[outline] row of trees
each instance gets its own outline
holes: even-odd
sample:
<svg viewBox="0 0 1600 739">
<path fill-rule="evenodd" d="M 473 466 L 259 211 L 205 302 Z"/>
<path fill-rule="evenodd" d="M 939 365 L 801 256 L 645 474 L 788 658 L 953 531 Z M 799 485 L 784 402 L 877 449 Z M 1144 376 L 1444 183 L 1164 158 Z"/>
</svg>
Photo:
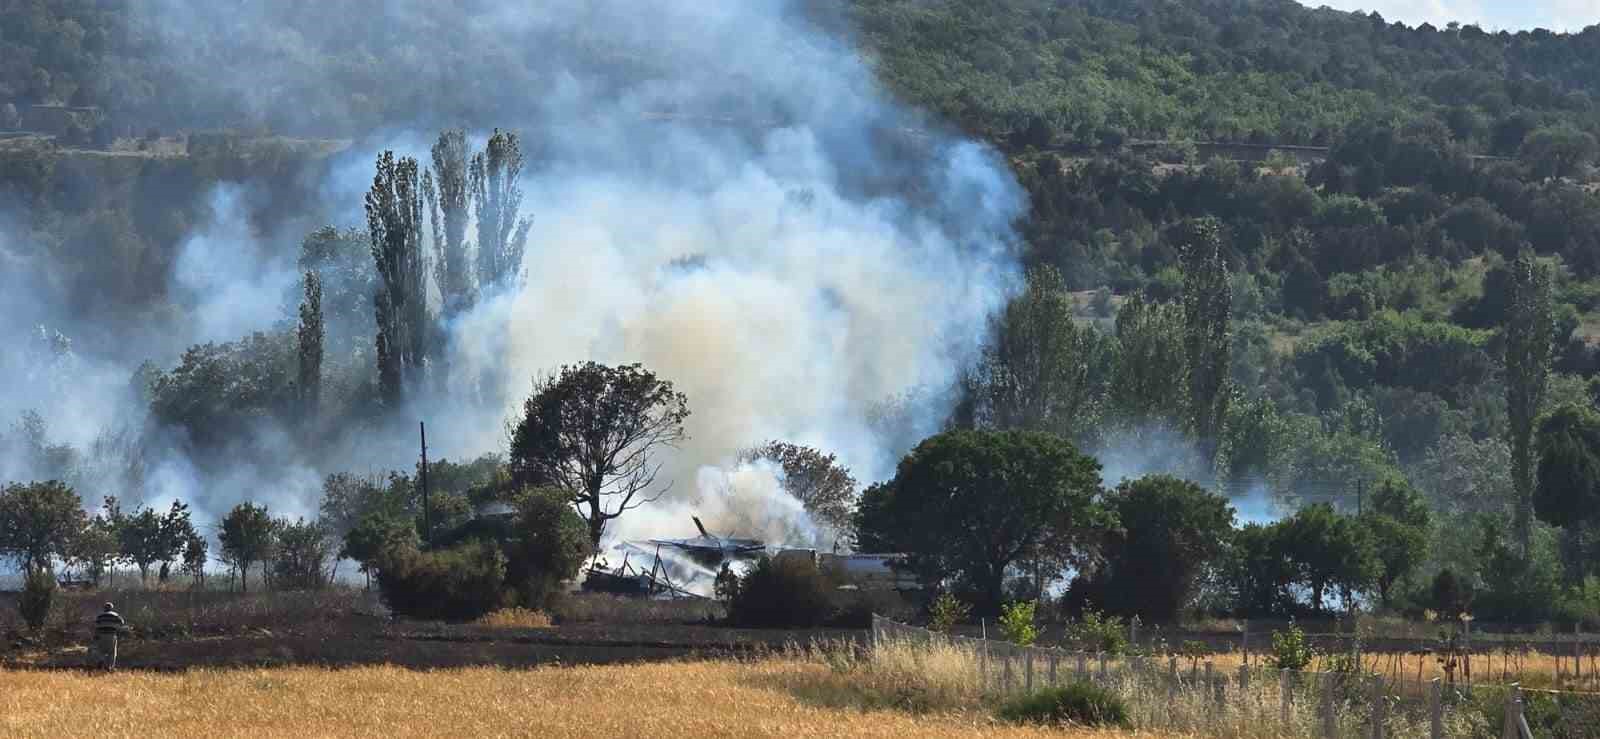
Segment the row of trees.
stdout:
<svg viewBox="0 0 1600 739">
<path fill-rule="evenodd" d="M 95 587 L 113 586 L 117 565 L 136 566 L 142 584 L 150 585 L 153 569 L 158 583 L 168 583 L 174 565 L 197 586 L 203 585 L 209 561 L 210 543 L 192 523 L 188 505 L 176 501 L 163 513 L 148 507 L 125 513 L 116 497 L 108 497 L 92 516 L 85 511 L 82 499 L 71 487 L 57 480 L 7 485 L 0 493 L 0 553 L 27 574 L 55 573 L 59 565 L 69 578 L 76 572 Z M 270 587 L 297 589 L 324 587 L 334 576 L 336 547 L 327 527 L 322 522 L 272 517 L 266 507 L 247 502 L 232 508 L 217 530 L 221 561 L 237 576 L 241 589 L 248 589 L 248 576 L 254 567 Z"/>
</svg>

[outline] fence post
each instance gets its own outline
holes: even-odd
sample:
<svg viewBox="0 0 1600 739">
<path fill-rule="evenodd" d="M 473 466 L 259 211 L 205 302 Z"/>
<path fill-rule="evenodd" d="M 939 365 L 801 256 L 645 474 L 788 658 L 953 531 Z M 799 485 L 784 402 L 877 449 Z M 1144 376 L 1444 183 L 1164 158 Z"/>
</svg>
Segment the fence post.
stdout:
<svg viewBox="0 0 1600 739">
<path fill-rule="evenodd" d="M 1024 687 L 1025 691 L 1031 693 L 1033 690 L 1034 668 L 1034 647 L 1024 647 Z"/>
<path fill-rule="evenodd" d="M 1249 667 L 1246 665 L 1240 665 L 1238 683 L 1239 683 L 1240 701 L 1245 702 L 1249 700 L 1249 695 L 1248 691 L 1249 685 Z"/>
<path fill-rule="evenodd" d="M 1443 709 L 1442 692 L 1442 684 L 1439 678 L 1435 678 L 1431 681 L 1429 709 L 1430 713 L 1430 739 L 1443 739 L 1442 716 Z"/>
<path fill-rule="evenodd" d="M 1076 668 L 1076 679 L 1081 682 L 1086 678 L 1086 653 L 1081 650 L 1077 653 Z"/>
<path fill-rule="evenodd" d="M 1177 668 L 1177 657 L 1174 656 L 1169 658 L 1169 676 L 1167 696 L 1167 714 L 1170 722 L 1176 723 L 1176 703 L 1177 693 L 1180 685 Z"/>
<path fill-rule="evenodd" d="M 1104 651 L 1098 653 L 1098 677 L 1103 682 L 1108 679 L 1107 656 Z"/>
<path fill-rule="evenodd" d="M 1058 672 L 1059 652 L 1053 648 L 1049 653 L 1049 683 L 1052 688 L 1058 686 Z"/>
<path fill-rule="evenodd" d="M 1290 682 L 1290 672 L 1288 668 L 1282 668 L 1279 673 L 1280 715 L 1280 722 L 1286 726 L 1290 723 L 1290 713 L 1292 697 Z"/>
<path fill-rule="evenodd" d="M 1002 690 L 1003 694 L 1010 694 L 1013 683 L 1013 679 L 1010 648 L 1008 647 L 1001 650 L 1002 668 Z"/>
<path fill-rule="evenodd" d="M 1337 739 L 1337 719 L 1334 709 L 1333 674 L 1323 674 L 1321 682 L 1321 713 L 1324 739 Z"/>
<path fill-rule="evenodd" d="M 1504 710 L 1502 732 L 1502 739 L 1519 739 L 1520 702 L 1519 698 L 1520 688 L 1518 683 L 1513 683 L 1508 690 Z"/>
<path fill-rule="evenodd" d="M 1370 736 L 1374 739 L 1384 739 L 1384 726 L 1387 703 L 1384 687 L 1384 682 L 1382 676 L 1374 675 L 1373 680 L 1371 718 L 1371 731 Z"/>
<path fill-rule="evenodd" d="M 988 651 L 988 646 L 986 640 L 979 640 L 977 644 L 980 678 L 981 691 L 987 691 L 989 686 Z"/>
</svg>

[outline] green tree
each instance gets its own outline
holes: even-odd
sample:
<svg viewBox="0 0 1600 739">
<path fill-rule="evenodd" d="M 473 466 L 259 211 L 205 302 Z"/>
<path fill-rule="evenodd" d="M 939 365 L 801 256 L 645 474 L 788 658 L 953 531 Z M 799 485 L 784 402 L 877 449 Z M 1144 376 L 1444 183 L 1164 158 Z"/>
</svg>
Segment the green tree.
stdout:
<svg viewBox="0 0 1600 739">
<path fill-rule="evenodd" d="M 1425 558 L 1430 540 L 1431 514 L 1422 498 L 1403 479 L 1389 478 L 1376 485 L 1359 520 L 1373 546 L 1378 567 L 1376 581 L 1381 602 L 1385 607 L 1390 606 L 1395 584 L 1414 571 Z"/>
<path fill-rule="evenodd" d="M 121 555 L 121 551 L 114 519 L 104 514 L 97 514 L 88 521 L 86 526 L 73 541 L 69 559 L 74 566 L 81 567 L 95 587 L 101 587 L 102 580 Z"/>
<path fill-rule="evenodd" d="M 239 568 L 242 590 L 247 591 L 248 572 L 253 564 L 265 562 L 272 556 L 276 543 L 276 526 L 266 507 L 247 502 L 236 505 L 223 519 L 218 539 L 225 557 Z"/>
<path fill-rule="evenodd" d="M 356 561 L 361 572 L 369 578 L 377 574 L 380 563 L 385 561 L 385 553 L 394 548 L 415 550 L 421 544 L 417 528 L 412 520 L 375 512 L 368 514 L 347 532 L 338 556 Z"/>
<path fill-rule="evenodd" d="M 506 286 L 515 279 L 520 268 L 531 221 L 520 216 L 521 200 L 520 179 L 524 161 L 518 135 L 514 132 L 495 129 L 487 142 L 486 149 L 473 157 L 469 166 L 469 182 L 478 231 L 477 249 L 479 286 L 481 291 Z"/>
<path fill-rule="evenodd" d="M 1352 606 L 1351 596 L 1372 584 L 1376 580 L 1378 563 L 1370 541 L 1353 518 L 1339 514 L 1329 504 L 1319 503 L 1302 508 L 1284 522 L 1280 535 L 1286 557 L 1296 568 L 1298 577 L 1311 591 L 1311 606 L 1318 611 L 1324 610 L 1324 596 L 1330 586 L 1340 590 L 1346 609 Z"/>
<path fill-rule="evenodd" d="M 754 449 L 747 450 L 740 456 L 747 461 L 767 460 L 779 466 L 783 474 L 782 484 L 785 492 L 797 499 L 816 520 L 833 529 L 847 544 L 850 540 L 857 484 L 850 471 L 839 463 L 835 455 L 810 447 L 775 440 Z"/>
<path fill-rule="evenodd" d="M 1051 532 L 1076 532 L 1085 537 L 1095 519 L 1093 498 L 1099 486 L 1099 464 L 1062 438 L 1041 432 L 960 430 L 941 433 L 922 442 L 900 463 L 893 480 L 864 492 L 858 526 L 866 541 L 910 554 L 913 566 L 932 584 L 952 577 L 981 594 L 979 609 L 989 614 L 999 613 L 1007 570 Z"/>
<path fill-rule="evenodd" d="M 310 521 L 300 518 L 294 521 L 282 519 L 275 524 L 276 539 L 272 561 L 272 581 L 274 588 L 285 590 L 311 590 L 325 588 L 332 580 L 331 561 L 335 553 L 334 539 L 330 536 L 327 528 L 319 521 Z"/>
<path fill-rule="evenodd" d="M 431 150 L 433 168 L 424 174 L 422 185 L 424 197 L 428 207 L 434 247 L 434 279 L 439 288 L 443 305 L 443 316 L 447 320 L 472 306 L 476 299 L 466 237 L 471 201 L 468 179 L 468 149 L 464 130 L 443 130 Z"/>
<path fill-rule="evenodd" d="M 1229 396 L 1226 387 L 1230 366 L 1231 341 L 1230 328 L 1231 296 L 1228 265 L 1223 249 L 1221 223 L 1213 218 L 1203 218 L 1190 223 L 1185 230 L 1182 253 L 1184 280 L 1182 310 L 1184 325 L 1184 348 L 1188 403 L 1187 422 L 1209 460 L 1213 457 L 1220 439 L 1222 422 L 1226 418 Z"/>
<path fill-rule="evenodd" d="M 161 580 L 165 581 L 170 564 L 180 557 L 189 538 L 195 534 L 187 504 L 175 501 L 164 515 L 147 507 L 132 515 L 122 517 L 116 528 L 119 546 L 123 557 L 138 566 L 142 582 L 148 582 L 149 568 L 156 563 L 161 563 Z"/>
<path fill-rule="evenodd" d="M 593 551 L 587 526 L 574 510 L 568 495 L 559 489 L 540 489 L 525 492 L 521 501 L 516 535 L 508 545 L 506 572 L 509 586 L 516 591 L 520 602 L 528 608 L 545 608 L 553 595 L 559 592 L 561 583 L 576 576 L 584 561 Z"/>
<path fill-rule="evenodd" d="M 1104 606 L 1110 613 L 1135 614 L 1161 622 L 1172 620 L 1196 595 L 1200 577 L 1220 556 L 1232 531 L 1233 512 L 1226 499 L 1210 492 L 1192 482 L 1165 475 L 1154 475 L 1123 482 L 1107 495 L 1103 504 L 1115 514 L 1120 526 L 1109 535 L 1104 550 L 1105 568 L 1093 578 L 1099 586 L 1088 600 Z"/>
<path fill-rule="evenodd" d="M 536 381 L 533 393 L 524 404 L 522 418 L 512 431 L 509 461 L 514 480 L 523 485 L 558 487 L 566 491 L 589 527 L 591 544 L 598 547 L 607 522 L 644 503 L 655 500 L 663 491 L 656 483 L 660 466 L 653 456 L 687 437 L 682 426 L 689 413 L 686 397 L 640 364 L 613 367 L 591 362 L 579 365 L 563 366 L 559 372 Z"/>
<path fill-rule="evenodd" d="M 392 152 L 386 150 L 377 160 L 373 184 L 366 197 L 366 210 L 372 254 L 379 279 L 379 290 L 375 300 L 375 313 L 378 330 L 376 346 L 380 392 L 385 403 L 393 410 L 402 400 L 405 387 L 420 381 L 430 354 L 430 343 L 434 330 L 428 313 L 422 243 L 421 197 L 416 159 L 408 157 L 395 158 Z"/>
<path fill-rule="evenodd" d="M 1110 342 L 1090 325 L 1079 326 L 1073 319 L 1074 300 L 1065 288 L 1060 273 L 1048 266 L 1029 271 L 1027 291 L 1012 301 L 995 321 L 992 339 L 979 364 L 966 380 L 967 402 L 974 404 L 969 413 L 975 427 L 1048 431 L 1078 440 L 1097 426 L 1114 355 Z"/>
<path fill-rule="evenodd" d="M 320 406 L 325 333 L 322 309 L 322 284 L 317 272 L 308 270 L 304 273 L 303 284 L 304 297 L 299 309 L 299 322 L 297 328 L 298 350 L 298 387 L 302 419 L 311 420 L 316 419 Z"/>
<path fill-rule="evenodd" d="M 42 569 L 51 569 L 53 560 L 70 556 L 75 539 L 85 528 L 88 520 L 76 491 L 63 482 L 51 480 L 24 484 L 13 483 L 0 490 L 0 554 L 14 560 L 26 575 Z"/>
<path fill-rule="evenodd" d="M 1600 148 L 1594 135 L 1570 125 L 1563 125 L 1535 130 L 1524 141 L 1521 148 L 1521 157 L 1535 177 L 1556 178 L 1572 176 L 1580 172 L 1583 166 L 1593 162 Z"/>
<path fill-rule="evenodd" d="M 1178 308 L 1170 304 L 1151 301 L 1136 292 L 1127 298 L 1119 309 L 1116 318 L 1116 334 L 1118 345 L 1116 369 L 1110 384 L 1110 400 L 1120 419 L 1131 424 L 1158 423 L 1173 423 L 1183 416 L 1187 393 L 1181 370 L 1185 363 L 1183 315 Z"/>
<path fill-rule="evenodd" d="M 182 571 L 191 577 L 192 584 L 196 587 L 204 587 L 205 569 L 208 562 L 209 543 L 206 538 L 195 531 L 191 530 L 185 540 L 182 555 Z"/>
<path fill-rule="evenodd" d="M 1512 452 L 1512 478 L 1516 493 L 1514 520 L 1515 542 L 1525 557 L 1530 547 L 1534 485 L 1533 437 L 1535 420 L 1541 409 L 1549 377 L 1554 338 L 1550 271 L 1529 251 L 1524 250 L 1511 265 L 1511 278 L 1508 282 L 1507 317 L 1503 330 L 1509 440 Z"/>
<path fill-rule="evenodd" d="M 1540 520 L 1567 530 L 1576 543 L 1573 549 L 1578 555 L 1569 558 L 1568 568 L 1574 582 L 1582 582 L 1587 573 L 1584 541 L 1591 527 L 1600 517 L 1600 415 L 1586 408 L 1564 404 L 1546 418 L 1539 431 L 1538 481 L 1534 496 L 1534 510 Z"/>
</svg>

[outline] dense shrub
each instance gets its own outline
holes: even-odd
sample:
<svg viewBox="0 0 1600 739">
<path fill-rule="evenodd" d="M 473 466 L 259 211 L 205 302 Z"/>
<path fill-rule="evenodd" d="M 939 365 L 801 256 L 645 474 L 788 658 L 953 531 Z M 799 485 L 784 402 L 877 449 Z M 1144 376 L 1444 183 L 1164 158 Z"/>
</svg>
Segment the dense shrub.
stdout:
<svg viewBox="0 0 1600 739">
<path fill-rule="evenodd" d="M 832 616 L 834 609 L 831 597 L 832 587 L 821 571 L 811 563 L 796 559 L 774 560 L 763 557 L 749 573 L 742 577 L 736 594 L 729 604 L 729 620 L 736 625 L 754 627 L 814 627 L 822 624 Z"/>
<path fill-rule="evenodd" d="M 505 589 L 506 558 L 492 542 L 472 541 L 448 549 L 424 552 L 412 548 L 394 547 L 384 553 L 380 560 L 377 579 L 384 601 L 396 614 L 420 619 L 469 620 L 476 619 L 505 605 L 507 599 Z"/>
<path fill-rule="evenodd" d="M 1009 700 L 999 710 L 1000 716 L 1010 721 L 1055 724 L 1075 724 L 1089 726 L 1107 726 L 1129 729 L 1132 725 L 1128 707 L 1121 697 L 1107 689 L 1087 682 L 1079 682 L 1056 688 L 1049 688 Z"/>
<path fill-rule="evenodd" d="M 52 573 L 43 568 L 36 568 L 26 576 L 18 607 L 23 619 L 30 629 L 36 632 L 42 629 L 48 618 L 57 588 L 57 584 Z"/>
</svg>

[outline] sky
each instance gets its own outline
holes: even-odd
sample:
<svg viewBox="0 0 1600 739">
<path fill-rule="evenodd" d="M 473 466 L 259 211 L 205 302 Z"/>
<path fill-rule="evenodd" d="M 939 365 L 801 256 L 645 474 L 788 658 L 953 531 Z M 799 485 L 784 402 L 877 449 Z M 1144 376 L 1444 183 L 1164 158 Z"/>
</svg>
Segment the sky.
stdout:
<svg viewBox="0 0 1600 739">
<path fill-rule="evenodd" d="M 1538 28 L 1575 32 L 1600 22 L 1600 0 L 1301 0 L 1304 4 L 1314 7 L 1327 6 L 1342 10 L 1367 12 L 1375 10 L 1388 20 L 1414 25 L 1426 22 L 1442 28 L 1451 20 L 1467 24 L 1475 23 L 1489 31 L 1507 30 L 1514 31 Z"/>
</svg>

